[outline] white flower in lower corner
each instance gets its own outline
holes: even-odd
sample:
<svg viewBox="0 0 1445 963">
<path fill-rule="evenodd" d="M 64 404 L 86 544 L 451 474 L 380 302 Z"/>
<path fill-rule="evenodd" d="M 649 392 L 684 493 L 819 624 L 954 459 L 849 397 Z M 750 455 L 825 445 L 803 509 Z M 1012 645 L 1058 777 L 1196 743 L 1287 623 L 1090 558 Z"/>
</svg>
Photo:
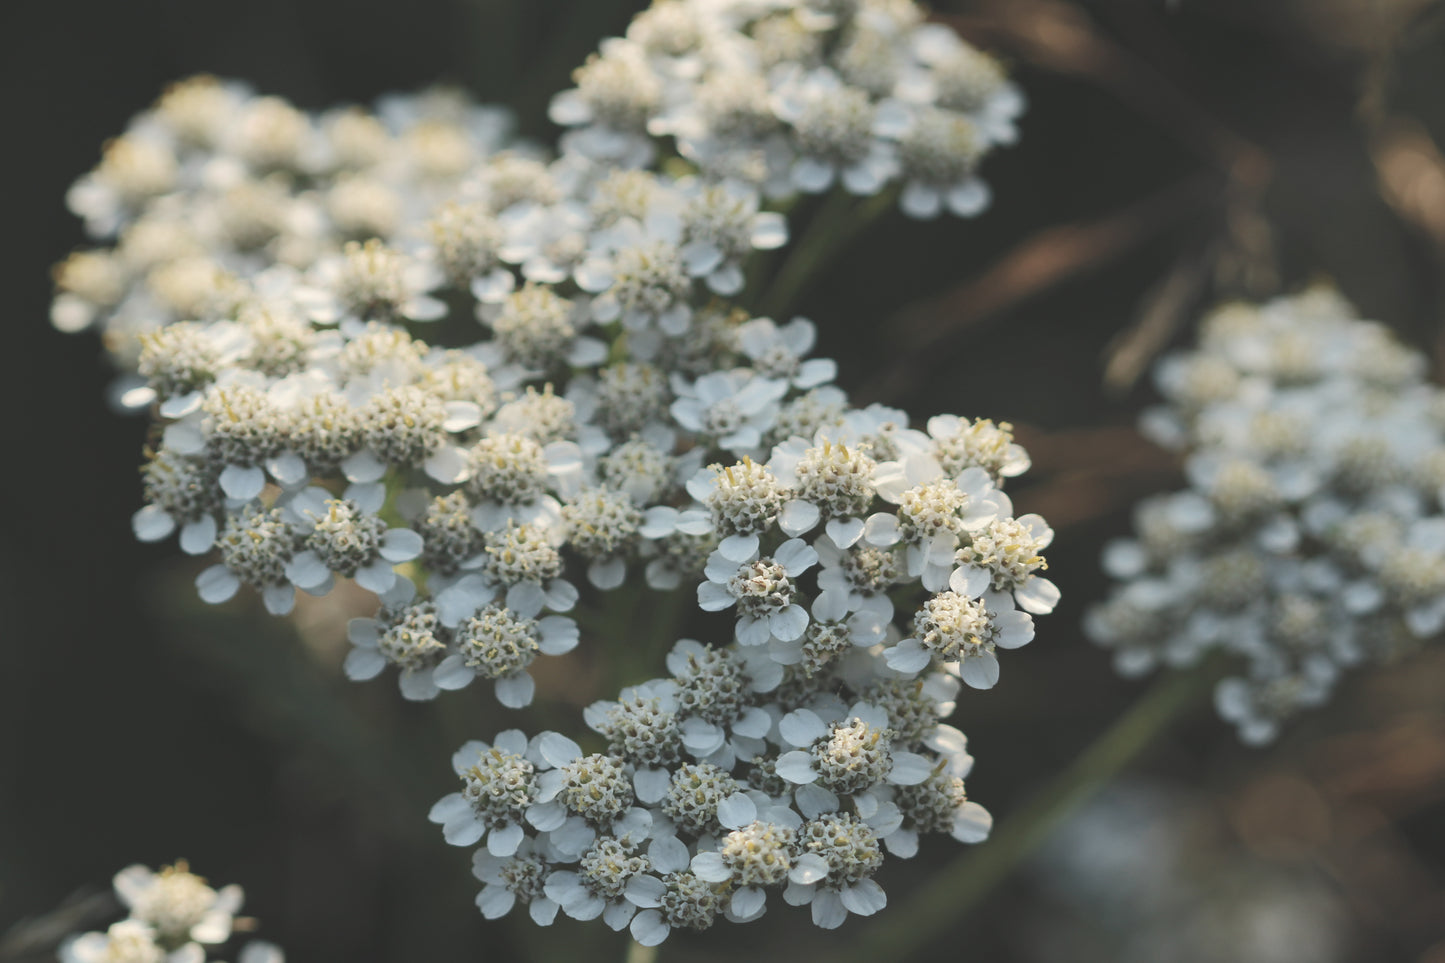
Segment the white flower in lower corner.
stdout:
<svg viewBox="0 0 1445 963">
<path fill-rule="evenodd" d="M 157 944 L 154 930 L 146 924 L 134 919 L 126 919 L 112 925 L 106 933 L 91 932 L 79 936 L 61 945 L 58 955 L 61 963 L 159 963 L 204 963 L 205 950 L 198 943 L 186 943 L 173 952 L 167 953 Z"/>
<path fill-rule="evenodd" d="M 758 557 L 755 552 L 741 564 L 726 558 L 721 551 L 712 554 L 705 569 L 707 580 L 698 587 L 698 604 L 706 611 L 721 611 L 736 605 L 739 613 L 736 629 L 737 641 L 744 646 L 761 645 L 773 638 L 786 642 L 801 638 L 809 623 L 808 611 L 796 602 L 797 588 L 794 580 L 818 561 L 818 553 L 803 540 L 794 538 L 783 543 L 771 557 Z"/>
<path fill-rule="evenodd" d="M 172 944 L 190 941 L 211 944 L 223 943 L 230 938 L 233 920 L 242 903 L 243 893 L 239 886 L 231 885 L 215 891 L 203 879 L 189 872 L 186 862 L 181 861 L 156 873 L 142 865 L 133 865 L 117 873 L 113 882 L 117 898 L 129 908 L 132 919 L 151 925 L 161 943 Z"/>
</svg>

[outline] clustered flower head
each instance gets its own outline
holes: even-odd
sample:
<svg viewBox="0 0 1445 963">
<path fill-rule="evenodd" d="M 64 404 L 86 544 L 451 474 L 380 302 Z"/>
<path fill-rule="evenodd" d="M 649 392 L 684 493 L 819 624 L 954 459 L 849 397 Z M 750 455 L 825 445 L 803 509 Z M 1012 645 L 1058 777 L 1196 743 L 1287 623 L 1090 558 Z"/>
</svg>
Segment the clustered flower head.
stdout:
<svg viewBox="0 0 1445 963">
<path fill-rule="evenodd" d="M 1155 374 L 1169 406 L 1146 413 L 1142 426 L 1157 441 L 1185 452 L 1189 490 L 1149 498 L 1136 509 L 1136 535 L 1107 546 L 1103 564 L 1122 584 L 1086 617 L 1085 629 L 1096 642 L 1113 650 L 1118 671 L 1139 675 L 1161 664 L 1182 667 L 1220 649 L 1243 665 L 1216 689 L 1216 707 L 1248 743 L 1270 742 L 1285 719 L 1327 700 L 1341 672 L 1365 660 L 1382 658 L 1440 634 L 1445 621 L 1445 393 L 1425 380 L 1426 358 L 1401 344 L 1380 324 L 1364 321 L 1332 290 L 1316 289 L 1259 306 L 1230 305 L 1217 310 L 1202 325 L 1199 348 L 1164 358 Z"/>
<path fill-rule="evenodd" d="M 772 889 L 828 927 L 884 905 L 874 876 L 886 852 L 907 858 L 926 832 L 982 840 L 990 818 L 962 789 L 971 760 L 947 718 L 960 685 L 989 689 L 999 678 L 999 651 L 1025 645 L 1059 594 L 1043 573 L 1052 530 L 1035 514 L 1015 518 L 1003 486 L 1030 464 L 1007 423 L 940 415 L 918 429 L 897 409 L 851 407 L 809 319 L 753 317 L 744 288 L 749 257 L 786 243 L 787 221 L 767 205 L 799 190 L 872 192 L 901 177 L 905 210 L 973 212 L 987 199 L 972 167 L 987 146 L 1009 140 L 1020 100 L 994 63 L 903 2 L 663 2 L 581 69 L 552 112 L 568 128 L 558 155 L 505 139 L 505 115 L 441 93 L 314 115 L 205 77 L 181 83 L 138 119 L 70 199 L 102 246 L 61 266 L 54 320 L 67 330 L 99 325 L 118 366 L 136 375 L 121 400 L 156 417 L 135 534 L 212 560 L 195 581 L 202 600 L 223 604 L 247 586 L 277 616 L 349 579 L 378 598 L 374 615 L 350 620 L 345 674 L 359 681 L 394 673 L 403 697 L 421 701 L 484 682 L 506 708 L 534 701 L 533 663 L 578 647 L 580 608 L 625 583 L 681 594 L 726 627 L 715 645 L 679 642 L 664 678 L 632 687 L 586 714 L 606 751 L 586 753 L 567 735 L 510 730 L 457 752 L 460 789 L 432 810 L 453 844 L 479 844 L 480 909 L 491 918 L 523 902 L 535 920 L 598 917 L 653 944 L 671 929 L 758 917 Z M 687 164 L 649 171 L 657 133 L 672 136 Z M 184 300 L 157 276 L 190 271 Z"/>
<path fill-rule="evenodd" d="M 901 184 L 901 208 L 912 218 L 933 218 L 945 209 L 964 218 L 980 213 L 991 201 L 988 187 L 977 175 L 978 164 L 995 146 L 1013 143 L 1024 100 L 997 61 L 967 44 L 945 25 L 925 22 L 923 9 L 905 0 L 724 0 L 656 0 L 620 38 L 610 38 L 574 76 L 576 86 L 557 95 L 551 103 L 551 119 L 567 127 L 563 147 L 592 158 L 634 168 L 653 161 L 659 142 L 669 143 L 708 178 L 753 184 L 768 198 L 829 191 L 836 185 L 855 195 L 876 195 L 891 183 Z"/>
<path fill-rule="evenodd" d="M 461 788 L 436 803 L 430 815 L 453 846 L 476 846 L 473 871 L 484 884 L 476 902 L 488 919 L 505 915 L 520 903 L 538 924 L 550 924 L 559 912 L 581 921 L 598 917 L 647 946 L 663 941 L 674 928 L 703 931 L 719 919 L 745 923 L 763 915 L 770 893 L 793 906 L 809 905 L 814 923 L 830 929 L 850 914 L 871 915 L 886 906 L 886 896 L 874 878 L 887 853 L 904 859 L 917 853 L 921 834 L 944 833 L 969 844 L 986 838 L 992 823 L 987 811 L 966 797 L 963 780 L 973 765 L 962 732 L 940 721 L 952 713 L 960 682 L 941 667 L 912 678 L 889 670 L 880 646 L 858 647 L 810 677 L 788 670 L 755 646 L 710 647 L 682 639 L 667 658 L 670 675 L 622 690 L 619 700 L 593 704 L 585 720 L 601 739 L 600 752 L 586 753 L 568 736 L 546 731 L 530 739 L 516 729 L 462 747 L 452 760 Z"/>
<path fill-rule="evenodd" d="M 232 885 L 216 890 L 190 871 L 184 860 L 155 872 L 141 865 L 130 866 L 114 876 L 115 895 L 128 911 L 127 918 L 110 926 L 106 933 L 94 932 L 71 936 L 59 947 L 60 963 L 204 963 L 210 953 L 231 939 L 243 897 L 240 886 Z M 268 942 L 252 940 L 241 950 L 237 963 L 285 963 L 281 950 Z"/>
</svg>

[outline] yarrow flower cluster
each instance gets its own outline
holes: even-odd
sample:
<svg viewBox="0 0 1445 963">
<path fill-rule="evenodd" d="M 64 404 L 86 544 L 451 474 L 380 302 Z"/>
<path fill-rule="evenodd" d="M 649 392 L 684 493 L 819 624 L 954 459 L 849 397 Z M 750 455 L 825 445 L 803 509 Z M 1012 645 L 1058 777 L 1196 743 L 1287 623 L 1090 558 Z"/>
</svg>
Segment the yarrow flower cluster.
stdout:
<svg viewBox="0 0 1445 963">
<path fill-rule="evenodd" d="M 375 614 L 350 620 L 345 673 L 356 681 L 394 672 L 403 697 L 422 701 L 483 681 L 509 709 L 534 701 L 533 662 L 574 650 L 597 596 L 628 583 L 680 594 L 728 624 L 717 645 L 679 642 L 664 677 L 629 689 L 586 714 L 607 751 L 587 754 L 567 735 L 509 730 L 454 757 L 461 788 L 432 810 L 450 843 L 476 845 L 483 914 L 498 917 L 522 901 L 536 921 L 597 917 L 654 944 L 671 930 L 757 918 L 771 889 L 827 927 L 884 906 L 874 877 L 886 853 L 913 856 L 921 833 L 982 840 L 990 819 L 962 790 L 971 760 L 948 717 L 961 684 L 988 689 L 999 679 L 999 651 L 1025 645 L 1059 594 L 1042 573 L 1052 530 L 1035 514 L 1015 518 L 1003 486 L 1030 464 L 1007 424 L 942 415 L 915 429 L 901 410 L 851 407 L 809 319 L 753 317 L 744 288 L 749 257 L 787 242 L 787 221 L 767 206 L 800 190 L 872 193 L 901 178 L 905 211 L 975 213 L 988 199 L 973 167 L 989 146 L 1010 141 L 1021 101 L 996 64 L 903 2 L 659 2 L 584 67 L 552 112 L 567 127 L 558 156 L 506 139 L 506 114 L 441 93 L 314 115 L 205 77 L 180 83 L 134 123 L 70 198 L 101 246 L 61 265 L 53 320 L 67 330 L 98 326 L 120 369 L 135 373 L 120 397 L 157 418 L 135 534 L 212 560 L 195 581 L 202 600 L 222 604 L 248 585 L 277 616 L 349 579 L 379 598 Z M 670 136 L 692 169 L 646 170 L 657 135 Z"/>
<path fill-rule="evenodd" d="M 1218 684 L 1215 706 L 1249 744 L 1269 742 L 1291 715 L 1326 701 L 1343 670 L 1439 635 L 1445 621 L 1445 393 L 1426 381 L 1426 358 L 1401 344 L 1380 324 L 1364 321 L 1334 291 L 1317 289 L 1259 306 L 1229 305 L 1205 319 L 1198 349 L 1166 357 L 1155 377 L 1169 407 L 1147 412 L 1142 426 L 1155 440 L 1184 452 L 1190 489 L 1148 499 L 1137 508 L 1135 536 L 1107 546 L 1103 565 L 1122 582 L 1108 601 L 1089 612 L 1084 626 L 1094 641 L 1113 650 L 1118 671 L 1137 675 L 1160 665 L 1189 665 L 1218 649 L 1242 661 L 1242 671 Z"/>
<path fill-rule="evenodd" d="M 115 894 L 128 911 L 127 918 L 110 926 L 105 933 L 95 932 L 71 936 L 60 946 L 60 963 L 203 963 L 215 949 L 230 940 L 238 922 L 236 915 L 244 898 L 240 886 L 230 885 L 216 891 L 202 878 L 191 873 L 184 860 L 155 872 L 139 864 L 126 868 L 114 877 Z M 268 942 L 252 940 L 241 950 L 237 963 L 285 963 L 281 950 Z"/>
<path fill-rule="evenodd" d="M 708 177 L 750 183 L 770 198 L 827 191 L 838 184 L 854 195 L 875 195 L 891 183 L 901 183 L 901 209 L 912 218 L 933 218 L 946 209 L 957 216 L 975 216 L 990 203 L 990 191 L 977 174 L 978 164 L 994 147 L 1013 143 L 1024 100 L 996 60 L 968 45 L 943 24 L 927 23 L 919 6 L 897 0 L 829 2 L 822 0 L 660 0 L 634 20 L 623 38 L 610 38 L 575 75 L 576 87 L 558 94 L 551 103 L 551 119 L 567 128 L 563 148 L 603 161 L 636 168 L 654 160 L 657 139 L 664 139 Z"/>
<path fill-rule="evenodd" d="M 888 669 L 880 646 L 858 647 L 810 678 L 791 672 L 755 647 L 711 647 L 683 639 L 668 656 L 669 676 L 624 689 L 617 701 L 595 703 L 585 712 L 588 725 L 605 740 L 605 751 L 588 754 L 562 733 L 545 732 L 530 739 L 516 729 L 462 747 L 452 760 L 461 788 L 437 802 L 430 815 L 454 846 L 485 845 L 474 854 L 474 873 L 485 884 L 476 901 L 488 919 L 504 915 L 521 903 L 537 923 L 550 924 L 559 912 L 582 921 L 600 916 L 613 930 L 626 928 L 645 946 L 663 941 L 673 929 L 706 930 L 719 918 L 745 923 L 763 915 L 770 892 L 793 906 L 809 905 L 815 924 L 838 927 L 849 914 L 870 915 L 885 907 L 887 897 L 874 879 L 887 854 L 907 858 L 918 852 L 920 835 L 942 832 L 968 843 L 984 840 L 992 823 L 987 811 L 966 797 L 963 780 L 973 765 L 962 732 L 940 721 L 952 712 L 959 681 L 941 668 L 910 679 Z"/>
</svg>

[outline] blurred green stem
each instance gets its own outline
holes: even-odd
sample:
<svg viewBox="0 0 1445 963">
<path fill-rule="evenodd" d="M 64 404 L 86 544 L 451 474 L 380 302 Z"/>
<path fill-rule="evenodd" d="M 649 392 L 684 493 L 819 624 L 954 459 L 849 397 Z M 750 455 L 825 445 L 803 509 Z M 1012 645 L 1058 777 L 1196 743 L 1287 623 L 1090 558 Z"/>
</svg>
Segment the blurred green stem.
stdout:
<svg viewBox="0 0 1445 963">
<path fill-rule="evenodd" d="M 811 219 L 803 235 L 790 246 L 790 251 L 756 307 L 756 314 L 782 321 L 808 287 L 841 251 L 894 204 L 898 191 L 891 188 L 860 201 L 840 187 L 835 187 Z"/>
<path fill-rule="evenodd" d="M 632 939 L 629 944 L 624 963 L 654 963 L 658 954 L 658 946 L 644 946 Z"/>
<path fill-rule="evenodd" d="M 1069 814 L 1109 783 L 1185 713 L 1204 700 L 1219 674 L 1210 662 L 1189 670 L 1169 673 L 1157 681 L 1068 767 L 1024 806 L 1001 821 L 989 841 L 961 855 L 886 910 L 882 916 L 862 931 L 843 958 L 844 963 L 871 963 L 880 959 L 903 960 L 958 923 L 963 917 L 1036 850 Z"/>
</svg>

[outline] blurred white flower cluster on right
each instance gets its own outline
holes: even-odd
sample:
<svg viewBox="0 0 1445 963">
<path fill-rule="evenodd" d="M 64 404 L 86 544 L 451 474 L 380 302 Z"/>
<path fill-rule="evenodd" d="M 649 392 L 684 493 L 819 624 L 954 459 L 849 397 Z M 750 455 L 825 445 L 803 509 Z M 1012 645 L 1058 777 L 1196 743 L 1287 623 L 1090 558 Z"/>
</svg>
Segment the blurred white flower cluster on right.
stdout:
<svg viewBox="0 0 1445 963">
<path fill-rule="evenodd" d="M 1203 323 L 1198 349 L 1168 356 L 1156 368 L 1157 385 L 1170 405 L 1145 413 L 1142 428 L 1153 440 L 1185 452 L 1189 489 L 1145 500 L 1136 510 L 1135 535 L 1107 546 L 1103 566 L 1123 583 L 1085 618 L 1085 629 L 1094 642 L 1114 650 L 1117 670 L 1134 676 L 1160 665 L 1186 666 L 1219 649 L 1243 661 L 1243 668 L 1216 687 L 1215 706 L 1249 744 L 1269 742 L 1287 717 L 1326 700 L 1342 671 L 1365 660 L 1383 658 L 1438 635 L 1445 621 L 1445 394 L 1426 379 L 1427 360 L 1377 323 L 1363 321 L 1333 289 L 1319 288 L 1257 307 L 1239 304 L 1219 309 Z"/>
</svg>

